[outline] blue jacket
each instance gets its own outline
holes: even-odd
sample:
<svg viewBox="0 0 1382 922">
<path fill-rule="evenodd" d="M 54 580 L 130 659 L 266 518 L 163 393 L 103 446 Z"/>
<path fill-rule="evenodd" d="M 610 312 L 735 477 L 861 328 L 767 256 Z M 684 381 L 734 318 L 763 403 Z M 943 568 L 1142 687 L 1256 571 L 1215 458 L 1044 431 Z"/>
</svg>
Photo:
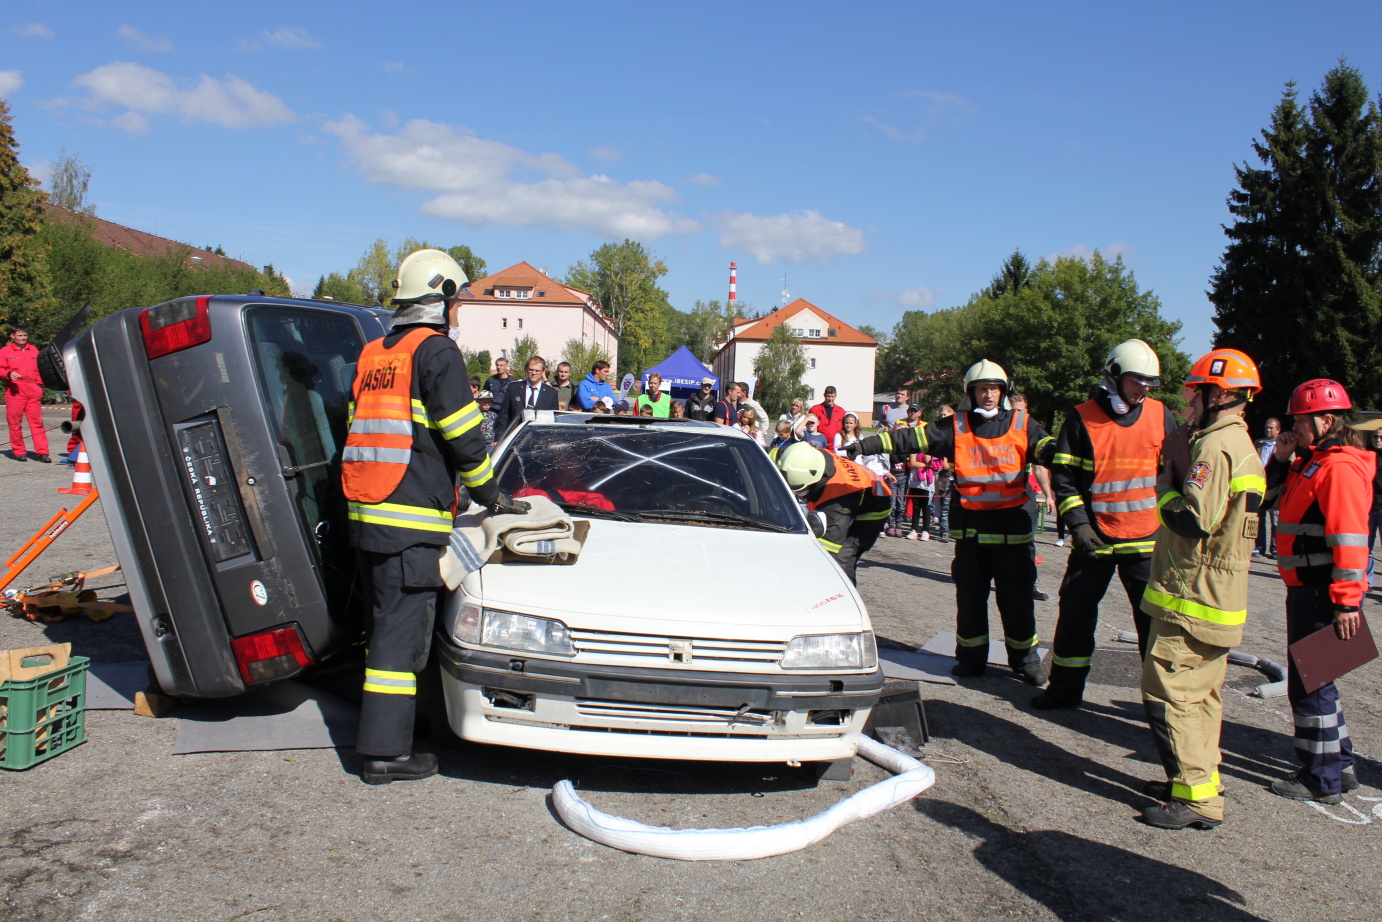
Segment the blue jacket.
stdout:
<svg viewBox="0 0 1382 922">
<path fill-rule="evenodd" d="M 582 410 L 591 411 L 599 397 L 610 397 L 612 403 L 614 399 L 614 392 L 609 382 L 599 382 L 593 374 L 588 374 L 584 380 L 580 383 L 577 389 L 577 398 Z"/>
</svg>

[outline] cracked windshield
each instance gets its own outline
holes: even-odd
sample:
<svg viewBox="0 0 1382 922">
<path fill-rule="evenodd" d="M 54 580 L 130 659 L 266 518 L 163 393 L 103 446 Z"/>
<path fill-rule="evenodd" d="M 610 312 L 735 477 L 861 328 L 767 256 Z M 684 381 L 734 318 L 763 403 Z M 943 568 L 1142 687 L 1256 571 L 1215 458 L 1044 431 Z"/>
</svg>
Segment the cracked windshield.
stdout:
<svg viewBox="0 0 1382 922">
<path fill-rule="evenodd" d="M 714 526 L 797 532 L 806 531 L 795 501 L 761 448 L 751 441 L 698 431 L 635 430 L 614 432 L 609 425 L 589 426 L 533 426 L 517 436 L 497 468 L 500 488 L 516 498 L 544 494 L 572 514 L 635 521 L 668 521 Z"/>
</svg>

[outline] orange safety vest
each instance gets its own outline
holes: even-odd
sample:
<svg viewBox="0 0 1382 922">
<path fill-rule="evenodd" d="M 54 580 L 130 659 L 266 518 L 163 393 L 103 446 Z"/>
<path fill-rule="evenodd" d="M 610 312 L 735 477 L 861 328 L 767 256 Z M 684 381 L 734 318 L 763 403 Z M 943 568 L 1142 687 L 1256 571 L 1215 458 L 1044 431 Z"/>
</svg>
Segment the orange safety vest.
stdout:
<svg viewBox="0 0 1382 922">
<path fill-rule="evenodd" d="M 342 484 L 345 495 L 352 502 L 374 504 L 386 500 L 402 481 L 411 459 L 414 436 L 414 410 L 412 398 L 413 355 L 423 339 L 440 333 L 427 327 L 418 327 L 406 334 L 390 348 L 383 346 L 383 339 L 368 342 L 361 352 L 353 385 L 352 416 L 343 452 Z"/>
<path fill-rule="evenodd" d="M 1151 398 L 1145 398 L 1138 420 L 1130 426 L 1121 426 L 1093 399 L 1075 407 L 1083 421 L 1093 449 L 1094 481 L 1090 488 L 1091 509 L 1101 533 L 1113 539 L 1130 539 L 1143 538 L 1157 532 L 1156 489 L 1158 461 L 1165 435 L 1165 413 L 1163 404 Z"/>
<path fill-rule="evenodd" d="M 1294 460 L 1280 495 L 1277 534 L 1278 567 L 1286 586 L 1306 585 L 1300 571 L 1329 566 L 1330 600 L 1343 605 L 1360 605 L 1367 590 L 1366 573 L 1369 556 L 1368 512 L 1372 499 L 1372 479 L 1376 468 L 1371 452 L 1346 446 L 1314 451 L 1311 458 Z M 1325 572 L 1321 569 L 1310 575 L 1322 580 Z"/>
<path fill-rule="evenodd" d="M 1028 448 L 1027 411 L 1019 410 L 1014 412 L 1008 431 L 997 438 L 980 438 L 969 429 L 966 412 L 957 413 L 954 418 L 954 454 L 955 486 L 963 508 L 973 510 L 994 510 L 1022 506 L 1027 500 L 1026 458 Z"/>
<path fill-rule="evenodd" d="M 886 482 L 875 476 L 872 472 L 862 465 L 843 458 L 834 457 L 835 471 L 827 480 L 820 497 L 806 505 L 814 512 L 818 507 L 842 496 L 867 490 L 877 496 L 891 496 L 891 491 Z"/>
</svg>

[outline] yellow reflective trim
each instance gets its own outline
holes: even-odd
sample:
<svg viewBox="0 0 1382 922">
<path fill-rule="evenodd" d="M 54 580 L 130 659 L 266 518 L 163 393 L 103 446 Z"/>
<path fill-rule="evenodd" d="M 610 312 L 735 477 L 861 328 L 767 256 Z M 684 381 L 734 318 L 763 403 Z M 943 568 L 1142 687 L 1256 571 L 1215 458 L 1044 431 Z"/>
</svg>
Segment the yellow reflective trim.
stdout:
<svg viewBox="0 0 1382 922">
<path fill-rule="evenodd" d="M 1028 640 L 1016 640 L 1005 636 L 1005 644 L 1009 647 L 1015 649 L 1029 649 L 1038 645 L 1038 635 L 1034 635 Z"/>
<path fill-rule="evenodd" d="M 1208 800 L 1219 795 L 1219 789 L 1220 780 L 1219 775 L 1216 770 L 1211 776 L 1211 780 L 1207 783 L 1192 786 L 1179 783 L 1171 783 L 1170 794 L 1172 798 L 1185 801 L 1203 801 Z"/>
<path fill-rule="evenodd" d="M 1230 493 L 1255 492 L 1265 495 L 1266 489 L 1265 478 L 1254 475 L 1244 475 L 1231 478 L 1229 485 Z"/>
<path fill-rule="evenodd" d="M 1048 445 L 1055 439 L 1049 435 L 1038 441 L 1035 448 L 1034 455 L 1040 455 L 1046 447 Z"/>
<path fill-rule="evenodd" d="M 1077 506 L 1084 505 L 1082 498 L 1078 495 L 1074 495 L 1061 502 L 1058 506 L 1058 513 L 1063 514 L 1067 512 L 1071 509 Z"/>
<path fill-rule="evenodd" d="M 378 670 L 366 668 L 365 673 L 366 677 L 372 677 L 409 680 L 416 681 L 416 674 L 409 672 L 402 672 Z"/>
<path fill-rule="evenodd" d="M 1053 656 L 1053 665 L 1069 668 L 1084 668 L 1091 666 L 1092 657 L 1065 657 Z"/>
<path fill-rule="evenodd" d="M 373 684 L 367 681 L 363 686 L 363 691 L 384 694 L 405 695 L 416 696 L 416 687 L 402 687 Z"/>
<path fill-rule="evenodd" d="M 493 469 L 490 459 L 487 455 L 480 464 L 469 470 L 460 471 L 459 474 L 462 484 L 467 487 L 479 486 L 493 478 Z"/>
<path fill-rule="evenodd" d="M 889 432 L 885 431 L 878 434 L 885 453 L 891 454 L 894 450 L 892 440 Z"/>
<path fill-rule="evenodd" d="M 1082 462 L 1080 457 L 1064 453 L 1056 453 L 1053 457 L 1052 464 L 1076 467 L 1080 467 Z"/>
<path fill-rule="evenodd" d="M 445 439 L 451 440 L 478 426 L 482 421 L 483 415 L 476 403 L 472 403 L 442 420 L 437 424 L 436 428 L 440 429 Z"/>
<path fill-rule="evenodd" d="M 1109 544 L 1095 550 L 1095 556 L 1108 556 L 1122 554 L 1143 554 L 1155 552 L 1155 540 L 1146 541 L 1137 541 Z"/>
<path fill-rule="evenodd" d="M 1165 504 L 1173 499 L 1181 496 L 1182 494 L 1174 490 L 1168 490 L 1158 499 L 1157 506 L 1158 510 Z"/>
<path fill-rule="evenodd" d="M 956 641 L 958 645 L 971 648 L 980 646 L 987 645 L 990 637 L 986 634 L 969 638 L 956 636 Z"/>
<path fill-rule="evenodd" d="M 1229 611 L 1219 610 L 1190 600 L 1178 598 L 1150 588 L 1145 589 L 1144 598 L 1145 600 L 1164 609 L 1218 624 L 1233 626 L 1244 624 L 1246 620 L 1247 610 Z"/>
<path fill-rule="evenodd" d="M 818 542 L 830 552 L 833 553 L 838 553 L 842 549 L 842 545 L 829 541 L 823 538 L 817 538 Z"/>
<path fill-rule="evenodd" d="M 888 509 L 875 512 L 859 514 L 856 518 L 857 521 L 874 521 L 888 518 L 891 514 L 892 510 Z"/>
</svg>

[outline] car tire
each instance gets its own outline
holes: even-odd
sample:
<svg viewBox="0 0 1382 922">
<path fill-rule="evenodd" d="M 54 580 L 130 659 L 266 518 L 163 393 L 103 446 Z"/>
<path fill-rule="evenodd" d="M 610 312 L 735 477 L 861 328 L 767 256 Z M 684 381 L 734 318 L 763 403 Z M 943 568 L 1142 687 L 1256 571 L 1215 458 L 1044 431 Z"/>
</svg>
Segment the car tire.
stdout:
<svg viewBox="0 0 1382 922">
<path fill-rule="evenodd" d="M 51 343 L 41 350 L 37 358 L 37 365 L 41 381 L 44 387 L 57 391 L 69 391 L 69 382 L 60 350 L 55 344 Z"/>
</svg>

